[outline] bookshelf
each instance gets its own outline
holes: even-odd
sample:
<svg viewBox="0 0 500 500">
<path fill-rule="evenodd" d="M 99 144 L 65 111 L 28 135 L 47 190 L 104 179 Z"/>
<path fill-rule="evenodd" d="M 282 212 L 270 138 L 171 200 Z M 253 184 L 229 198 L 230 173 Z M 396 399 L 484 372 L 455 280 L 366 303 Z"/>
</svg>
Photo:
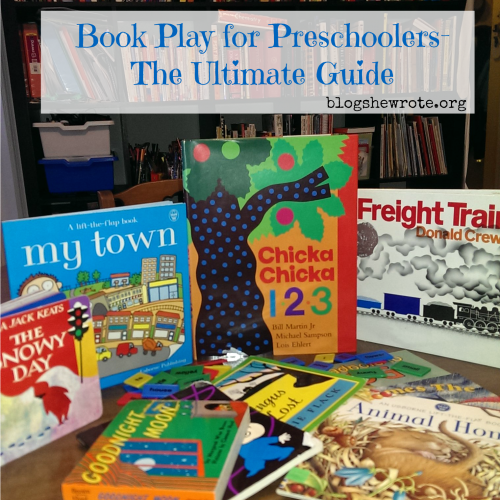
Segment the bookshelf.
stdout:
<svg viewBox="0 0 500 500">
<path fill-rule="evenodd" d="M 20 24 L 28 22 L 40 22 L 40 9 L 113 10 L 156 10 L 160 11 L 179 10 L 217 10 L 221 8 L 228 10 L 268 10 L 276 12 L 288 10 L 335 11 L 381 10 L 388 11 L 445 11 L 465 10 L 467 0 L 456 0 L 432 2 L 417 1 L 379 2 L 346 2 L 335 0 L 328 0 L 324 2 L 301 2 L 297 0 L 270 3 L 246 2 L 215 3 L 206 1 L 196 2 L 92 2 L 16 2 L 12 0 L 2 0 L 1 4 L 3 25 L 18 139 L 29 215 L 34 216 L 46 215 L 58 211 L 72 212 L 86 209 L 88 203 L 98 201 L 95 193 L 80 193 L 64 195 L 49 194 L 43 169 L 37 163 L 43 156 L 39 133 L 31 124 L 41 119 L 39 103 L 31 102 L 26 98 L 18 29 Z M 389 187 L 392 182 L 403 183 L 409 188 L 436 188 L 441 189 L 462 187 L 464 168 L 464 154 L 468 123 L 467 117 L 463 115 L 438 115 L 443 125 L 443 133 L 449 174 L 427 177 L 379 179 L 380 149 L 380 115 L 357 115 L 345 114 L 344 127 L 357 127 L 376 126 L 373 143 L 370 179 L 358 182 L 360 187 Z M 215 138 L 215 129 L 219 121 L 219 115 L 198 115 L 199 138 Z M 118 115 L 115 119 L 115 127 L 119 127 L 122 139 L 118 154 L 127 161 L 126 146 L 128 140 L 126 122 Z M 124 178 L 121 183 L 115 185 L 115 190 L 120 191 L 129 186 Z M 175 115 L 175 119 L 182 119 L 182 115 Z M 227 105 L 229 111 L 230 100 Z M 157 102 L 150 105 L 157 106 Z"/>
</svg>

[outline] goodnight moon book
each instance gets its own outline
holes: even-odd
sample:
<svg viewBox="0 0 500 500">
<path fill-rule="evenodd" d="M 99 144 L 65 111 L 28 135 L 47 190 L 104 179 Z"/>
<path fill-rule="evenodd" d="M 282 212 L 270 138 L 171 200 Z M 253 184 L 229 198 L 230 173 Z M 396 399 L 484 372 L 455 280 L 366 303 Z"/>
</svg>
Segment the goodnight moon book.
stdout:
<svg viewBox="0 0 500 500">
<path fill-rule="evenodd" d="M 320 135 L 232 140 L 197 140 L 184 142 L 183 162 L 187 210 L 190 229 L 189 254 L 196 353 L 200 355 L 219 355 L 229 347 L 238 348 L 249 354 L 272 352 L 279 354 L 347 352 L 356 350 L 356 305 L 355 290 L 357 159 L 357 137 Z"/>
<path fill-rule="evenodd" d="M 359 191 L 358 210 L 358 270 L 357 277 L 358 339 L 410 349 L 500 368 L 500 191 L 475 190 L 411 190 L 367 189 Z"/>
<path fill-rule="evenodd" d="M 157 203 L 2 222 L 11 297 L 23 297 L 41 291 L 61 292 L 68 298 L 84 294 L 90 299 L 94 332 L 94 347 L 103 389 L 118 384 L 139 371 L 153 374 L 192 362 L 192 350 L 187 249 L 187 228 L 185 204 Z"/>
</svg>

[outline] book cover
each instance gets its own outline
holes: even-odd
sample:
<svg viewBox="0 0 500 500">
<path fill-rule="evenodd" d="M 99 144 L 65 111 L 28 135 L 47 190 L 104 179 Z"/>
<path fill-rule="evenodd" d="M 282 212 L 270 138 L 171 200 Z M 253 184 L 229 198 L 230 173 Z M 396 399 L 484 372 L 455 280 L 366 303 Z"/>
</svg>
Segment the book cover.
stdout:
<svg viewBox="0 0 500 500">
<path fill-rule="evenodd" d="M 243 500 L 260 491 L 274 481 L 282 477 L 292 468 L 322 451 L 323 446 L 321 442 L 310 434 L 268 415 L 255 410 L 251 410 L 249 427 L 227 485 L 223 500 Z M 231 400 L 226 394 L 207 382 L 198 382 L 168 398 L 183 400 L 187 399 L 198 400 Z"/>
<path fill-rule="evenodd" d="M 87 295 L 91 303 L 96 354 L 103 388 L 120 383 L 138 371 L 154 373 L 192 362 L 192 354 L 189 281 L 187 254 L 187 226 L 184 204 L 161 203 L 2 222 L 11 297 L 22 296 L 41 290 L 61 290 L 68 298 L 82 294 Z"/>
<path fill-rule="evenodd" d="M 496 410 L 500 410 L 500 396 L 497 395 L 487 390 L 458 373 L 451 373 L 451 374 L 419 380 L 409 382 L 399 383 L 393 385 L 389 384 L 385 387 L 380 387 L 379 390 L 372 391 L 371 398 L 408 396 L 439 400 L 453 403 L 457 403 Z"/>
<path fill-rule="evenodd" d="M 357 136 L 330 136 L 267 138 L 232 140 L 197 140 L 184 142 L 183 166 L 190 233 L 190 257 L 193 310 L 193 323 L 196 327 L 196 350 L 199 355 L 219 355 L 228 347 L 240 348 L 249 355 L 272 351 L 277 354 L 345 352 L 355 350 L 355 232 L 357 177 Z"/>
<path fill-rule="evenodd" d="M 500 368 L 500 287 L 500 208 L 498 191 L 448 190 L 360 190 L 358 205 L 358 339 L 405 348 Z"/>
<path fill-rule="evenodd" d="M 464 500 L 473 498 L 496 499 L 500 488 L 500 463 L 498 459 L 500 450 L 500 414 L 490 409 L 490 415 L 480 408 L 420 398 L 407 397 L 378 400 L 369 402 L 352 399 L 322 423 L 315 434 L 325 444 L 323 453 L 289 472 L 277 491 L 281 495 L 298 499 L 313 498 L 329 499 L 333 498 L 418 499 Z"/>
<path fill-rule="evenodd" d="M 70 298 L 32 308 L 1 318 L 1 395 L 0 399 L 1 415 L 1 440 L 0 463 L 5 464 L 47 444 L 99 418 L 102 413 L 102 403 L 94 342 L 89 299 L 84 296 Z"/>
<path fill-rule="evenodd" d="M 116 495 L 126 498 L 169 498 L 207 500 L 221 500 L 249 424 L 249 409 L 246 403 L 227 401 L 208 401 L 136 400 L 127 404 L 106 429 L 63 483 L 62 492 L 64 500 L 96 500 Z"/>
<path fill-rule="evenodd" d="M 328 371 L 334 374 L 349 375 L 349 370 L 356 370 L 376 366 L 385 371 L 386 377 L 377 379 L 376 378 L 366 379 L 366 386 L 363 390 L 364 394 L 369 389 L 376 387 L 382 388 L 392 384 L 397 384 L 422 381 L 424 379 L 447 375 L 450 373 L 443 369 L 407 350 L 402 350 L 389 353 L 394 357 L 388 361 L 365 364 L 357 360 L 336 364 Z M 402 373 L 392 369 L 392 365 L 401 361 L 417 365 L 431 369 L 424 377 Z"/>
<path fill-rule="evenodd" d="M 365 380 L 331 373 L 303 366 L 299 366 L 259 357 L 251 356 L 233 370 L 215 380 L 215 384 L 219 389 L 233 400 L 244 401 L 248 403 L 250 407 L 272 417 L 304 430 L 314 429 L 326 416 L 364 386 Z"/>
</svg>

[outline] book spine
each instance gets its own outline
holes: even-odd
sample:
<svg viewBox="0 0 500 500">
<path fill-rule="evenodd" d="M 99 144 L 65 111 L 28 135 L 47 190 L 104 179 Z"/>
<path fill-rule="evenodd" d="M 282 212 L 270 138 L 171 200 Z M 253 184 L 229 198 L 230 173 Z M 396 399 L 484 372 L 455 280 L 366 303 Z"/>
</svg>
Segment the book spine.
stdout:
<svg viewBox="0 0 500 500">
<path fill-rule="evenodd" d="M 32 98 L 41 98 L 41 52 L 40 48 L 38 30 L 35 23 L 29 23 L 23 25 L 22 31 L 23 35 L 24 49 L 30 93 Z"/>
</svg>

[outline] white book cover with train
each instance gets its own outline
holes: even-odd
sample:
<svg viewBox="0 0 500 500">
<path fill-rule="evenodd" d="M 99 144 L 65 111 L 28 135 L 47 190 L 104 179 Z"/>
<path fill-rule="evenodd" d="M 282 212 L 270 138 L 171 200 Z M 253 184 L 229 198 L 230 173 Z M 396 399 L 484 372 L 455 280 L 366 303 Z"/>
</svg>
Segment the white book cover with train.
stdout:
<svg viewBox="0 0 500 500">
<path fill-rule="evenodd" d="M 358 266 L 357 277 L 358 339 L 410 349 L 500 368 L 500 191 L 478 190 L 416 190 L 360 189 L 358 197 Z"/>
</svg>

